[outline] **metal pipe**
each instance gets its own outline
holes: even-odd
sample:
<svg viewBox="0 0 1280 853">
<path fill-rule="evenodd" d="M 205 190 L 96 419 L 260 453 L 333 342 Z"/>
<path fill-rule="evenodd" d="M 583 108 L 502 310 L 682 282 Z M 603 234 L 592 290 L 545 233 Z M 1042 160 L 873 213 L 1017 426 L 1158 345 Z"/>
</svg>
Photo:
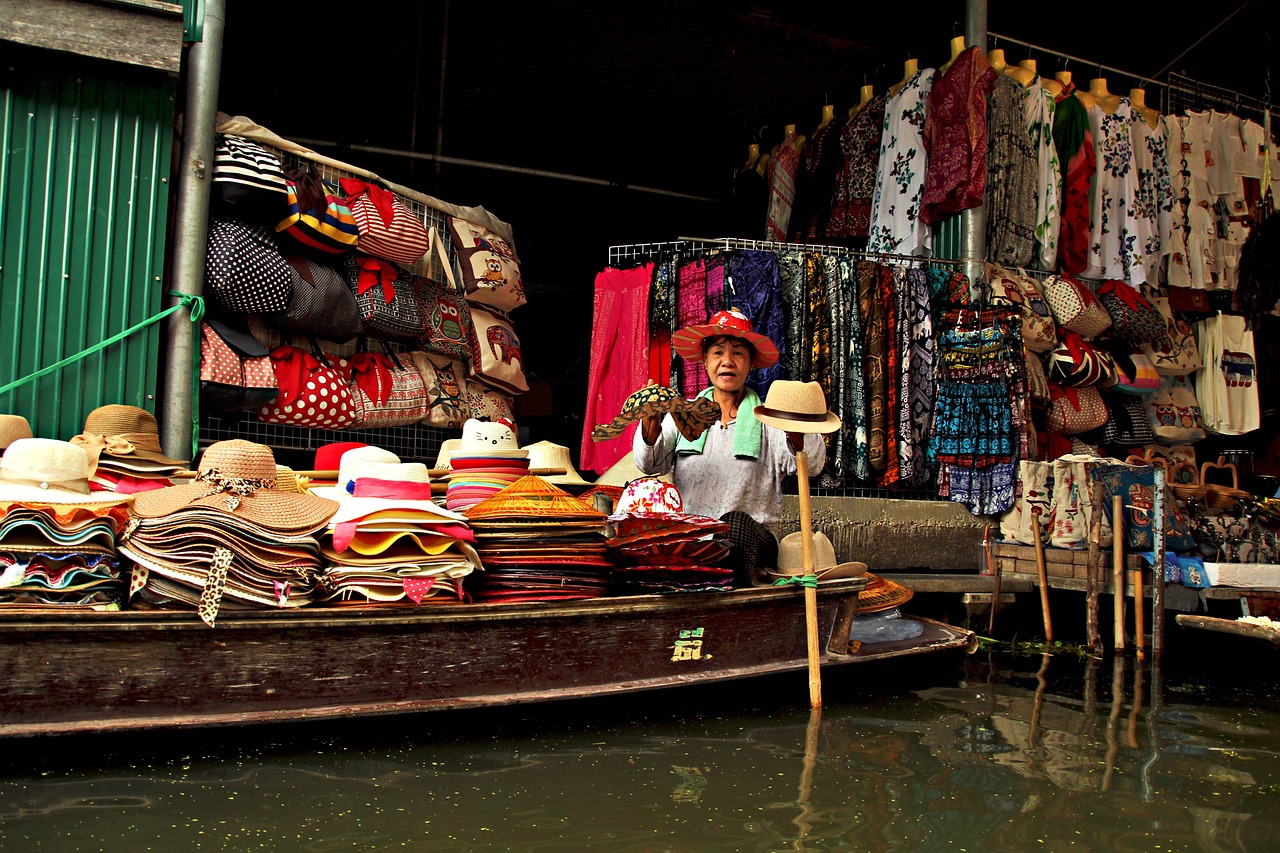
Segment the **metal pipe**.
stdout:
<svg viewBox="0 0 1280 853">
<path fill-rule="evenodd" d="M 206 0 L 202 40 L 191 45 L 188 54 L 186 80 L 186 108 L 183 116 L 181 154 L 177 176 L 178 184 L 170 281 L 172 290 L 185 295 L 201 295 L 203 288 L 214 141 L 225 18 L 225 0 Z M 185 459 L 191 455 L 193 433 L 198 414 L 198 400 L 193 397 L 192 376 L 198 354 L 194 325 L 186 313 L 178 310 L 166 322 L 167 350 L 159 421 L 164 452 L 171 457 Z M 171 297 L 166 304 L 175 304 Z"/>
<path fill-rule="evenodd" d="M 985 280 L 985 269 L 987 216 L 985 204 L 961 211 L 961 240 L 963 248 L 963 271 L 970 283 L 972 296 L 978 297 L 978 288 Z M 968 0 L 966 7 L 966 43 L 970 46 L 976 46 L 985 56 L 987 49 L 987 0 Z"/>
</svg>

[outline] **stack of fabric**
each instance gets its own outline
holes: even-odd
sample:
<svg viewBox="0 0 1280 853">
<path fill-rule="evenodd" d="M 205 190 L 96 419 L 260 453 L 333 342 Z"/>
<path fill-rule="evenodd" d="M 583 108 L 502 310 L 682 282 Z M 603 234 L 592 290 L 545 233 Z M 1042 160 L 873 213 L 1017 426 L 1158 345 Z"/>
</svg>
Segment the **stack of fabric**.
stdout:
<svg viewBox="0 0 1280 853">
<path fill-rule="evenodd" d="M 326 566 L 319 579 L 324 601 L 334 604 L 418 604 L 464 600 L 462 580 L 483 565 L 470 543 L 475 539 L 464 515 L 444 509 L 432 500 L 428 469 L 422 463 L 370 463 L 355 476 L 352 495 L 341 501 L 321 540 Z"/>
<path fill-rule="evenodd" d="M 132 510 L 139 522 L 122 539 L 119 550 L 135 562 L 129 593 L 154 606 L 195 605 L 203 622 L 213 627 L 220 609 L 296 608 L 316 601 L 321 563 L 318 535 L 338 507 L 336 502 L 312 495 L 277 490 L 277 469 L 270 447 L 238 439 L 214 443 L 203 452 L 194 482 L 135 494 Z"/>
<path fill-rule="evenodd" d="M 722 536 L 730 530 L 727 521 L 685 513 L 681 495 L 676 487 L 655 477 L 642 477 L 630 481 L 624 488 L 613 514 L 607 517 L 615 534 L 608 539 L 608 552 L 614 567 L 612 574 L 612 592 L 623 595 L 662 592 L 712 591 L 733 588 L 734 570 L 721 564 L 729 555 L 731 544 Z"/>
<path fill-rule="evenodd" d="M 469 419 L 464 425 L 459 445 L 449 459 L 450 471 L 446 474 L 447 486 L 445 506 L 450 510 L 465 511 L 506 488 L 529 473 L 529 450 L 519 448 L 513 423 L 505 418 L 495 422 Z"/>
<path fill-rule="evenodd" d="M 485 571 L 469 580 L 467 589 L 477 601 L 545 601 L 594 598 L 607 594 L 609 562 L 604 539 L 606 516 L 558 487 L 535 475 L 527 475 L 494 495 L 468 509 L 465 513 L 476 536 L 476 549 L 484 563 Z"/>
<path fill-rule="evenodd" d="M 83 449 L 67 442 L 30 437 L 9 440 L 0 461 L 0 608 L 7 610 L 43 610 L 47 609 L 118 610 L 124 600 L 125 587 L 116 548 L 118 534 L 129 523 L 128 496 L 91 492 L 88 478 L 89 460 Z M 0 433 L 31 435 L 25 419 L 4 415 L 5 423 L 0 425 Z M 17 418 L 25 429 L 15 428 Z"/>
<path fill-rule="evenodd" d="M 171 476 L 187 467 L 188 461 L 170 458 L 161 452 L 157 421 L 150 412 L 135 406 L 114 404 L 100 407 L 90 412 L 86 418 L 83 432 L 71 438 L 71 443 L 83 448 L 89 458 L 89 479 L 91 490 L 130 494 L 172 486 Z"/>
</svg>

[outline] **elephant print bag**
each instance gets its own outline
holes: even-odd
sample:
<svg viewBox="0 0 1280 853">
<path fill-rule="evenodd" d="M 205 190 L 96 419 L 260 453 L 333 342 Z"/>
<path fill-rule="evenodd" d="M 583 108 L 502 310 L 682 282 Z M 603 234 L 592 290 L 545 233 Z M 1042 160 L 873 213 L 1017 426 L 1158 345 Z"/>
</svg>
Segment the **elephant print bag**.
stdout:
<svg viewBox="0 0 1280 853">
<path fill-rule="evenodd" d="M 520 342 L 509 319 L 502 313 L 477 304 L 471 304 L 471 377 L 510 395 L 518 395 L 528 390 Z"/>
</svg>

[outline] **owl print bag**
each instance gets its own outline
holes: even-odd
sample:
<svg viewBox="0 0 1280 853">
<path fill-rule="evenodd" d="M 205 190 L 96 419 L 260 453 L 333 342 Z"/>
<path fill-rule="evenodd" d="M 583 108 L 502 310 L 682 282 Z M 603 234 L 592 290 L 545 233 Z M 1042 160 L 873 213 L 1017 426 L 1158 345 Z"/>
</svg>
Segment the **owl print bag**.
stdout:
<svg viewBox="0 0 1280 853">
<path fill-rule="evenodd" d="M 472 322 L 470 306 L 457 284 L 453 269 L 437 231 L 433 226 L 430 230 L 431 248 L 427 255 L 427 274 L 416 278 L 423 313 L 424 331 L 419 343 L 425 351 L 467 363 L 471 357 L 470 335 Z M 436 258 L 445 278 L 442 283 L 432 276 Z"/>
</svg>

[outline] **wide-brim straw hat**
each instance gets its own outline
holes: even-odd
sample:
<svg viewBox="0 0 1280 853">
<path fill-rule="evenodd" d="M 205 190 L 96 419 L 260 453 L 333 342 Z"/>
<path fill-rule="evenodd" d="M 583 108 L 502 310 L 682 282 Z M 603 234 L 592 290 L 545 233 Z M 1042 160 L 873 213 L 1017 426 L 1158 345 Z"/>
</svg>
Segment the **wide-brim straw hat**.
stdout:
<svg viewBox="0 0 1280 853">
<path fill-rule="evenodd" d="M 838 562 L 834 546 L 823 531 L 814 531 L 811 536 L 814 573 L 819 581 L 861 577 L 868 573 L 867 563 L 857 561 Z M 803 546 L 803 532 L 797 531 L 784 536 L 779 542 L 776 572 L 771 570 L 766 573 L 775 578 L 804 575 Z"/>
<path fill-rule="evenodd" d="M 573 466 L 569 448 L 547 441 L 539 441 L 524 447 L 529 452 L 529 469 L 564 469 L 565 474 L 538 475 L 548 482 L 560 486 L 587 486 L 591 484 L 585 480 Z"/>
<path fill-rule="evenodd" d="M 601 486 L 615 486 L 622 490 L 630 481 L 643 477 L 654 476 L 667 482 L 671 482 L 671 474 L 657 475 L 650 475 L 643 472 L 636 466 L 633 452 L 629 451 L 596 479 L 595 484 Z"/>
<path fill-rule="evenodd" d="M 911 599 L 915 593 L 910 588 L 884 577 L 868 572 L 864 575 L 868 581 L 867 586 L 858 592 L 858 613 L 863 614 L 882 611 L 902 605 Z"/>
<path fill-rule="evenodd" d="M 779 360 L 779 352 L 773 341 L 765 335 L 754 331 L 751 321 L 736 307 L 714 313 L 707 323 L 690 325 L 672 334 L 672 350 L 687 360 L 703 362 L 702 342 L 705 338 L 725 335 L 748 340 L 755 348 L 755 354 L 751 366 L 755 368 L 769 367 Z"/>
<path fill-rule="evenodd" d="M 36 504 L 65 505 L 93 505 L 126 503 L 133 497 L 109 491 L 91 491 L 89 483 L 89 459 L 85 449 L 69 442 L 43 438 L 28 437 L 13 439 L 0 458 L 0 501 Z"/>
<path fill-rule="evenodd" d="M 29 423 L 26 418 L 19 415 L 5 414 L 0 414 L 0 451 L 4 450 L 14 441 L 25 438 L 32 438 L 33 434 Z"/>
<path fill-rule="evenodd" d="M 791 433 L 831 433 L 841 428 L 841 421 L 835 414 L 828 411 L 824 393 L 819 383 L 784 380 L 776 380 L 770 384 L 764 404 L 753 409 L 756 419 L 765 424 Z"/>
<path fill-rule="evenodd" d="M 624 402 L 620 412 L 610 423 L 597 425 L 592 432 L 592 440 L 598 442 L 612 439 L 622 435 L 627 427 L 649 416 L 671 414 L 681 434 L 691 441 L 695 440 L 721 416 L 720 404 L 711 399 L 703 397 L 686 399 L 672 388 L 651 384 L 633 392 Z"/>
<path fill-rule="evenodd" d="M 189 460 L 170 458 L 161 451 L 157 421 L 151 413 L 139 407 L 121 404 L 111 404 L 96 408 L 87 415 L 82 432 L 72 438 L 71 442 L 83 447 L 89 455 L 91 471 L 96 468 L 100 457 L 106 457 L 119 467 L 128 468 L 130 460 L 140 460 L 165 466 L 185 467 Z M 155 465 L 143 465 L 144 469 L 154 469 Z"/>
<path fill-rule="evenodd" d="M 526 519 L 534 521 L 598 521 L 603 527 L 605 520 L 605 514 L 583 503 L 564 490 L 535 475 L 527 475 L 464 510 L 466 516 L 471 522 L 504 519 Z"/>
<path fill-rule="evenodd" d="M 213 443 L 202 453 L 195 482 L 141 493 L 134 496 L 133 513 L 143 518 L 163 517 L 187 508 L 208 508 L 229 514 L 270 530 L 293 533 L 316 531 L 323 527 L 339 506 L 336 502 L 310 494 L 300 494 L 277 490 L 277 473 L 272 449 L 240 438 Z"/>
</svg>

